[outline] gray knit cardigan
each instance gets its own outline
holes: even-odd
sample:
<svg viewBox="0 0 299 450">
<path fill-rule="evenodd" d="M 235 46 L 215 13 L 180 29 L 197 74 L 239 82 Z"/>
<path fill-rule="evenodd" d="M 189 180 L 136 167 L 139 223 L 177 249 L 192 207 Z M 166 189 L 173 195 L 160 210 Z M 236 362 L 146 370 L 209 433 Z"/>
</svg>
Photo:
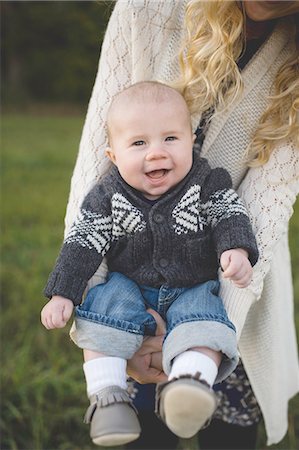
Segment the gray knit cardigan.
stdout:
<svg viewBox="0 0 299 450">
<path fill-rule="evenodd" d="M 211 169 L 206 159 L 195 156 L 193 166 L 187 176 L 174 188 L 162 196 L 154 204 L 146 199 L 122 179 L 116 167 L 98 184 L 86 196 L 76 220 L 65 239 L 54 269 L 49 278 L 44 294 L 50 298 L 54 295 L 61 295 L 72 300 L 75 305 L 80 304 L 88 281 L 93 276 L 106 254 L 109 270 L 119 272 L 131 278 L 139 284 L 157 287 L 165 284 L 171 287 L 186 287 L 217 278 L 220 257 L 223 251 L 234 248 L 244 248 L 248 251 L 251 264 L 255 264 L 258 257 L 257 247 L 246 210 L 241 200 L 232 188 L 231 178 L 227 171 L 221 168 Z"/>
</svg>

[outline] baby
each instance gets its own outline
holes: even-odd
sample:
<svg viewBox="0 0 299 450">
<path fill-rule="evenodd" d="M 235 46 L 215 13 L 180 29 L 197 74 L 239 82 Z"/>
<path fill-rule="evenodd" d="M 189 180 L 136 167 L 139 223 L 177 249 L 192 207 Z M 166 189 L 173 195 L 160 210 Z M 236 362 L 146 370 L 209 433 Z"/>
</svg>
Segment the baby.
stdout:
<svg viewBox="0 0 299 450">
<path fill-rule="evenodd" d="M 75 330 L 72 335 L 74 342 L 84 350 L 84 368 L 90 405 L 86 414 L 86 422 L 91 423 L 91 438 L 95 444 L 107 446 L 120 445 L 139 438 L 140 428 L 136 413 L 126 390 L 127 386 L 126 363 L 142 345 L 144 336 L 155 334 L 156 322 L 147 309 L 151 308 L 158 312 L 166 322 L 167 330 L 163 345 L 163 369 L 169 380 L 157 387 L 158 414 L 173 432 L 183 438 L 192 437 L 206 422 L 217 407 L 212 385 L 226 378 L 236 368 L 238 357 L 235 328 L 228 318 L 219 295 L 218 269 L 220 265 L 224 277 L 230 279 L 241 289 L 251 282 L 252 268 L 258 257 L 258 250 L 245 207 L 233 189 L 229 174 L 222 168 L 211 169 L 208 163 L 193 150 L 194 137 L 191 127 L 190 113 L 184 99 L 176 90 L 158 82 L 139 82 L 114 96 L 108 112 L 107 123 L 109 146 L 105 153 L 115 166 L 88 194 L 84 200 L 77 218 L 65 239 L 58 259 L 45 289 L 45 294 L 50 300 L 42 310 L 42 322 L 47 329 L 63 327 L 70 318 L 75 305 Z M 82 297 L 88 282 L 106 256 L 109 272 L 105 282 L 92 288 L 82 304 Z"/>
</svg>

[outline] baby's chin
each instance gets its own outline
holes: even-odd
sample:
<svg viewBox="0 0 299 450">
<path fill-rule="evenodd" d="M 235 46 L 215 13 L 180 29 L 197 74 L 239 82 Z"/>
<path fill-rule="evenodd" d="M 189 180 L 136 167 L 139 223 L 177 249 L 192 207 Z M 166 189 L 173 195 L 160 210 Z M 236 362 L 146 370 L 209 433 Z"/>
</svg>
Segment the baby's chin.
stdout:
<svg viewBox="0 0 299 450">
<path fill-rule="evenodd" d="M 142 194 L 144 195 L 143 196 L 147 199 L 153 201 L 158 200 L 164 193 L 164 192 L 160 194 L 154 195 L 155 194 L 151 194 L 147 192 Z"/>
</svg>

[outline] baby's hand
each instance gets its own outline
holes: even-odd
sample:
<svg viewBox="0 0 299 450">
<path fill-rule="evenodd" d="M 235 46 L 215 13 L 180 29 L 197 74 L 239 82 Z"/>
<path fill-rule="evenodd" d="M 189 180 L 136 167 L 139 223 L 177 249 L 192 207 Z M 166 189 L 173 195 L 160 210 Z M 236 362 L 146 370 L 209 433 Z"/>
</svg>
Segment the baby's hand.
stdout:
<svg viewBox="0 0 299 450">
<path fill-rule="evenodd" d="M 46 304 L 42 310 L 41 315 L 41 321 L 45 328 L 49 330 L 56 328 L 62 328 L 65 326 L 72 314 L 74 306 L 72 301 L 66 298 L 59 296 L 53 296 L 51 300 Z"/>
<path fill-rule="evenodd" d="M 241 288 L 245 288 L 250 284 L 252 277 L 253 270 L 249 260 L 248 259 L 248 254 L 246 250 L 239 248 L 228 250 L 223 252 L 220 259 L 220 263 L 223 271 L 223 277 L 232 280 L 237 287 Z"/>
</svg>

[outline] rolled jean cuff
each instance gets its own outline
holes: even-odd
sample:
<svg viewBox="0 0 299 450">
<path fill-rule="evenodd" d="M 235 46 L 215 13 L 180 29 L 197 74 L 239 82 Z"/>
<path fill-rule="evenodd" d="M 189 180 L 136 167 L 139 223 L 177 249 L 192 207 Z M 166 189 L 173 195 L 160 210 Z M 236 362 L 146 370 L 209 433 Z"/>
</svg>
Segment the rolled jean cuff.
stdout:
<svg viewBox="0 0 299 450">
<path fill-rule="evenodd" d="M 79 348 L 86 349 L 102 353 L 108 356 L 113 356 L 123 358 L 127 360 L 131 358 L 137 350 L 141 347 L 143 340 L 143 336 L 138 334 L 134 334 L 107 326 L 82 319 L 76 318 L 70 331 L 70 337 Z"/>
<path fill-rule="evenodd" d="M 236 333 L 226 325 L 220 322 L 212 321 L 194 321 L 192 322 L 186 322 L 179 325 L 172 330 L 165 340 L 163 346 L 163 366 L 164 372 L 168 375 L 171 369 L 172 361 L 175 357 L 191 348 L 200 346 L 209 348 L 216 351 L 220 351 L 223 355 L 221 363 L 219 367 L 215 384 L 220 382 L 227 378 L 232 373 L 236 367 L 239 359 L 236 338 Z"/>
</svg>

